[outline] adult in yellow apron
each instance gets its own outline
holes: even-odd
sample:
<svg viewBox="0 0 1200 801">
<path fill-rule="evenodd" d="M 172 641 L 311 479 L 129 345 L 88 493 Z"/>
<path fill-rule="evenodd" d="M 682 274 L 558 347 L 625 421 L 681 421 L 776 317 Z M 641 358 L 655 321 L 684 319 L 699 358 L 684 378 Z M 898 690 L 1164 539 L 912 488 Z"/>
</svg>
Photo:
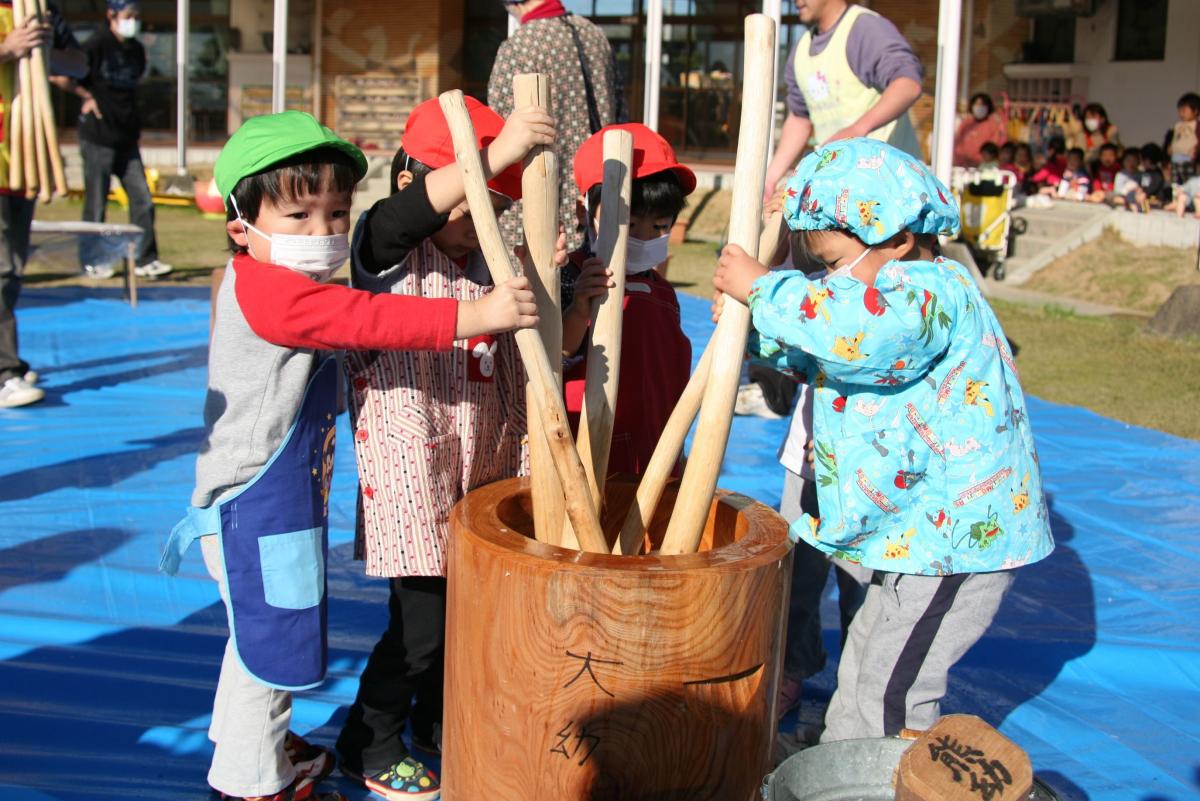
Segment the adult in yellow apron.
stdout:
<svg viewBox="0 0 1200 801">
<path fill-rule="evenodd" d="M 847 43 L 854 24 L 860 16 L 878 14 L 858 5 L 850 5 L 837 25 L 827 46 L 817 55 L 810 55 L 812 36 L 811 28 L 800 39 L 792 67 L 806 103 L 817 143 L 823 143 L 838 132 L 854 123 L 880 100 L 882 95 L 880 91 L 863 83 L 851 68 L 847 54 Z M 907 110 L 892 122 L 874 130 L 868 136 L 888 143 L 923 160 L 923 155 Z"/>
</svg>

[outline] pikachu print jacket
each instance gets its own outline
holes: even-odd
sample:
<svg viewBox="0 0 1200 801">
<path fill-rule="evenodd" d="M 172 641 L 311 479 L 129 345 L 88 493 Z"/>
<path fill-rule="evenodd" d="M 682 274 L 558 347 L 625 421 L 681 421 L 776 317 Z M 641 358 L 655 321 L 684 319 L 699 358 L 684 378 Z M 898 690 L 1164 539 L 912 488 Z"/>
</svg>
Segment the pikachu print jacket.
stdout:
<svg viewBox="0 0 1200 801">
<path fill-rule="evenodd" d="M 843 271 L 814 281 L 795 271 L 773 272 L 756 281 L 749 299 L 753 325 L 749 348 L 752 356 L 782 370 L 806 377 L 815 389 L 813 435 L 820 518 L 803 517 L 793 525 L 792 534 L 832 556 L 888 572 L 925 575 L 943 575 L 1009 569 L 1041 560 L 1054 549 L 1036 451 L 1016 367 L 1001 326 L 964 266 L 941 258 L 934 261 L 891 262 L 881 269 L 872 287 Z"/>
</svg>

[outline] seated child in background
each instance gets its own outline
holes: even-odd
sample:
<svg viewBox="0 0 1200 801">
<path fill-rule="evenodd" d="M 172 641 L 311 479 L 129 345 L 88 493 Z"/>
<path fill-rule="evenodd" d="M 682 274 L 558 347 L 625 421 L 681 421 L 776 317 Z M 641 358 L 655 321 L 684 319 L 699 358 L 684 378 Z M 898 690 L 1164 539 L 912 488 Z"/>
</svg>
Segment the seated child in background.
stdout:
<svg viewBox="0 0 1200 801">
<path fill-rule="evenodd" d="M 1030 182 L 1039 190 L 1044 187 L 1057 188 L 1067 165 L 1066 159 L 1063 155 L 1066 149 L 1065 142 L 1062 137 L 1052 137 L 1047 144 L 1047 153 L 1045 158 L 1029 178 Z"/>
<path fill-rule="evenodd" d="M 1016 146 L 1011 142 L 1007 142 L 999 147 L 999 151 L 998 158 L 1000 169 L 1016 173 L 1017 171 L 1014 163 Z"/>
<path fill-rule="evenodd" d="M 1091 180 L 1088 172 L 1084 164 L 1084 151 L 1080 148 L 1071 148 L 1066 155 L 1066 166 L 1056 187 L 1044 187 L 1041 194 L 1053 195 L 1065 199 L 1081 201 L 1085 201 L 1090 193 Z"/>
<path fill-rule="evenodd" d="M 1175 211 L 1178 217 L 1184 217 L 1189 205 L 1193 208 L 1196 217 L 1200 220 L 1200 175 L 1194 175 L 1183 184 L 1175 189 L 1172 202 L 1168 208 Z"/>
<path fill-rule="evenodd" d="M 1113 198 L 1116 176 L 1121 168 L 1118 147 L 1112 143 L 1105 143 L 1099 148 L 1097 160 L 1091 165 L 1092 191 L 1087 198 L 1088 202 L 1099 203 L 1107 202 Z"/>
<path fill-rule="evenodd" d="M 608 472 L 640 474 L 647 465 L 669 417 L 690 377 L 691 344 L 681 328 L 679 303 L 673 287 L 654 269 L 668 257 L 668 242 L 671 229 L 697 183 L 693 171 L 678 162 L 669 142 L 639 122 L 605 127 L 585 140 L 575 155 L 573 165 L 577 187 L 586 204 L 588 253 L 575 254 L 582 263 L 581 273 L 570 267 L 564 270 L 563 305 L 563 355 L 568 361 L 564 376 L 565 403 L 574 428 L 578 426 L 585 392 L 587 335 L 590 324 L 592 301 L 613 286 L 611 271 L 593 253 L 600 215 L 603 174 L 603 134 L 609 130 L 626 130 L 632 135 L 634 154 L 627 253 L 620 374 Z"/>
<path fill-rule="evenodd" d="M 993 142 L 985 142 L 980 148 L 979 155 L 980 159 L 979 170 L 988 170 L 997 169 L 1000 164 L 1000 148 Z"/>
<path fill-rule="evenodd" d="M 827 144 L 803 160 L 790 183 L 785 217 L 805 250 L 825 262 L 830 274 L 816 282 L 795 271 L 770 272 L 734 244 L 725 248 L 713 282 L 718 290 L 749 304 L 753 328 L 748 348 L 753 356 L 810 376 L 815 388 L 814 431 L 819 519 L 805 517 L 791 533 L 827 554 L 876 570 L 865 601 L 851 625 L 821 741 L 897 735 L 902 728 L 925 729 L 938 718 L 949 670 L 989 627 L 1017 567 L 1044 559 L 1053 547 L 1039 467 L 1020 385 L 1003 329 L 969 273 L 960 264 L 932 256 L 937 234 L 955 234 L 960 218 L 951 193 L 925 167 L 895 148 L 866 138 Z M 822 310 L 810 317 L 802 309 L 820 300 Z"/>
<path fill-rule="evenodd" d="M 301 111 L 249 118 L 230 138 L 214 166 L 215 181 L 225 201 L 232 257 L 216 297 L 205 409 L 207 435 L 196 461 L 196 483 L 189 515 L 171 534 L 161 568 L 174 573 L 189 542 L 200 536 L 205 561 L 226 603 L 230 632 L 218 682 L 209 734 L 215 745 L 208 782 L 224 799 L 342 799 L 339 793 L 314 793 L 314 785 L 334 769 L 332 755 L 290 733 L 291 690 L 313 688 L 323 680 L 327 661 L 325 559 L 335 423 L 341 378 L 335 352 L 345 349 L 448 350 L 454 340 L 533 324 L 534 297 L 525 278 L 510 281 L 486 301 L 468 302 L 374 295 L 327 282 L 349 256 L 350 211 L 354 189 L 368 167 L 362 152 Z"/>
<path fill-rule="evenodd" d="M 1140 185 L 1140 176 L 1141 158 L 1140 153 L 1137 149 L 1129 148 L 1124 153 L 1121 160 L 1121 168 L 1114 180 L 1113 205 L 1137 212 L 1149 212 L 1148 200 Z"/>
<path fill-rule="evenodd" d="M 1189 91 L 1181 97 L 1177 104 L 1178 120 L 1172 128 L 1168 131 L 1164 147 L 1170 157 L 1171 181 L 1173 185 L 1183 185 L 1197 174 L 1197 164 L 1200 159 L 1200 95 Z"/>
<path fill-rule="evenodd" d="M 1170 202 L 1170 189 L 1163 163 L 1163 150 L 1155 143 L 1147 143 L 1140 150 L 1140 160 L 1139 185 L 1146 197 L 1150 208 L 1160 208 Z"/>
<path fill-rule="evenodd" d="M 466 492 L 478 486 L 519 475 L 524 465 L 525 379 L 513 336 L 462 336 L 445 352 L 424 354 L 390 350 L 350 354 L 347 359 L 351 417 L 359 476 L 356 557 L 364 559 L 366 575 L 389 579 L 389 623 L 365 665 L 357 695 L 337 742 L 342 771 L 385 799 L 428 799 L 438 796 L 438 780 L 400 739 L 410 724 L 414 749 L 438 755 L 443 704 L 446 581 L 445 568 L 450 509 Z M 385 298 L 420 296 L 428 303 L 490 304 L 500 297 L 482 257 L 446 119 L 436 98 L 413 109 L 391 169 L 392 196 L 378 202 L 359 220 L 353 257 L 353 283 Z M 521 194 L 520 162 L 532 146 L 554 142 L 554 120 L 538 109 L 517 109 L 507 122 L 473 98 L 465 99 L 488 175 L 493 207 L 503 211 Z M 530 324 L 537 309 L 523 309 L 520 325 Z"/>
</svg>

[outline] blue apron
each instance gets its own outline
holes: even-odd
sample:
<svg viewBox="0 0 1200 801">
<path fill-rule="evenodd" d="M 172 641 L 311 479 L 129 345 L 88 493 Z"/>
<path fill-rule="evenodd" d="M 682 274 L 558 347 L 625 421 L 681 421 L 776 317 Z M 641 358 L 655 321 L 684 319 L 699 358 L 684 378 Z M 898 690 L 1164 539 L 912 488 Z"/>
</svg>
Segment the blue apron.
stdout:
<svg viewBox="0 0 1200 801">
<path fill-rule="evenodd" d="M 190 508 L 186 517 L 172 530 L 159 569 L 173 576 L 185 551 L 195 538 L 215 534 L 220 542 L 224 565 L 230 635 L 242 667 L 258 681 L 278 689 L 297 690 L 312 688 L 324 679 L 327 661 L 327 614 L 325 560 L 327 549 L 328 495 L 333 466 L 339 371 L 336 358 L 327 357 L 317 368 L 308 385 L 296 419 L 281 445 L 258 474 L 237 492 L 206 508 Z"/>
</svg>

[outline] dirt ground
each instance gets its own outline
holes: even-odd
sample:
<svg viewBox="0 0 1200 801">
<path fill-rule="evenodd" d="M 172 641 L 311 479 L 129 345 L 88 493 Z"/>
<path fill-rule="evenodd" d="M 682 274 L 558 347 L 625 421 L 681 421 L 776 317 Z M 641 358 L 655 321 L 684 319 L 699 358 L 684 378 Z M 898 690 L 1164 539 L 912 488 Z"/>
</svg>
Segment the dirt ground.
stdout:
<svg viewBox="0 0 1200 801">
<path fill-rule="evenodd" d="M 1200 284 L 1200 273 L 1197 269 L 1197 255 L 1194 251 L 1163 247 L 1140 247 L 1127 242 L 1114 232 L 1106 231 L 1100 238 L 1081 247 L 1037 273 L 1023 288 L 1151 314 L 1157 310 L 1177 286 L 1185 284 Z"/>
</svg>

